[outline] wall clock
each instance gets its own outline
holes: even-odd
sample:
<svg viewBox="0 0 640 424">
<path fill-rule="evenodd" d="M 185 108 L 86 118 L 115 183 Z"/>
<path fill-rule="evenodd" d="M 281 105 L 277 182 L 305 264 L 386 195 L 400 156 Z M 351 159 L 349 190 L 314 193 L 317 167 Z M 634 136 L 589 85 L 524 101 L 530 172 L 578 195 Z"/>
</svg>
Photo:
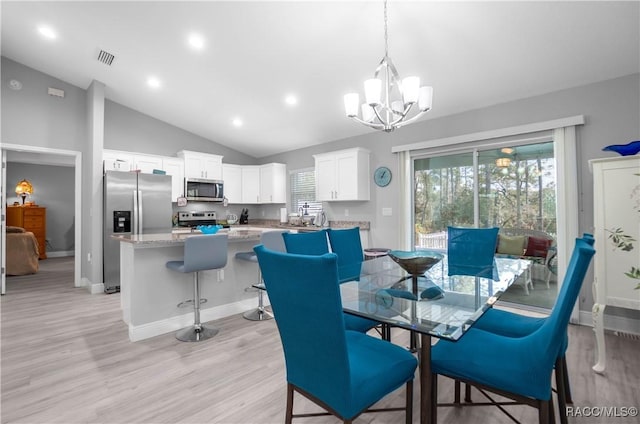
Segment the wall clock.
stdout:
<svg viewBox="0 0 640 424">
<path fill-rule="evenodd" d="M 376 169 L 374 173 L 374 183 L 380 187 L 385 187 L 390 183 L 392 176 L 390 169 L 384 166 L 381 166 Z"/>
</svg>

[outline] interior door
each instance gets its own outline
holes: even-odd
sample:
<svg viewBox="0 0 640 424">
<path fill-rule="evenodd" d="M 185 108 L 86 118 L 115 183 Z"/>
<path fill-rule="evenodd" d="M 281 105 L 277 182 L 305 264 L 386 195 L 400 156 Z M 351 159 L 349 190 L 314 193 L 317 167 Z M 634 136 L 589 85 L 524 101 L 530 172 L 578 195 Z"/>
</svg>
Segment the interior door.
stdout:
<svg viewBox="0 0 640 424">
<path fill-rule="evenodd" d="M 0 224 L 1 229 L 0 232 L 0 252 L 1 260 L 0 267 L 1 281 L 1 294 L 4 295 L 6 291 L 6 248 L 5 250 L 6 242 L 6 199 L 5 201 L 6 193 L 6 150 L 2 150 L 1 155 L 0 189 L 0 198 L 1 208 L 0 217 L 1 215 Z"/>
</svg>

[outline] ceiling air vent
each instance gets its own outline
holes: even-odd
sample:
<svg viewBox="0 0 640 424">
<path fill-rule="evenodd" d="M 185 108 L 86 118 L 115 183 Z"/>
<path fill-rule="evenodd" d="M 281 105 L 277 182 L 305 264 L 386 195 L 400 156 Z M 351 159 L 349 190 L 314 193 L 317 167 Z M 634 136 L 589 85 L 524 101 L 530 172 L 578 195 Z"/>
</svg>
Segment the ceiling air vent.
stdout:
<svg viewBox="0 0 640 424">
<path fill-rule="evenodd" d="M 99 61 L 109 66 L 111 66 L 112 63 L 115 57 L 115 56 L 103 50 L 100 50 L 98 57 L 98 61 Z"/>
</svg>

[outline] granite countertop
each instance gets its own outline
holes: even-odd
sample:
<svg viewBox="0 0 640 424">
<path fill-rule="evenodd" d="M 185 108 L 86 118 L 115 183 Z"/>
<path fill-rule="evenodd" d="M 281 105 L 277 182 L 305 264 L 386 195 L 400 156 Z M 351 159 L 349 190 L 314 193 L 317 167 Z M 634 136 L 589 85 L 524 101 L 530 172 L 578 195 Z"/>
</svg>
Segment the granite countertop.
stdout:
<svg viewBox="0 0 640 424">
<path fill-rule="evenodd" d="M 112 235 L 111 237 L 122 242 L 130 243 L 136 245 L 169 245 L 182 244 L 187 237 L 198 235 L 202 235 L 201 231 L 195 231 L 154 234 L 128 235 Z M 220 234 L 228 234 L 228 242 L 259 241 L 262 233 L 259 229 L 240 229 L 234 228 L 232 229 L 223 229 L 218 232 Z"/>
<path fill-rule="evenodd" d="M 233 225 L 232 228 L 252 227 L 273 228 L 283 229 L 284 228 L 295 230 L 308 231 L 315 231 L 327 228 L 343 229 L 357 227 L 364 231 L 370 231 L 370 221 L 328 221 L 328 225 L 324 227 L 319 227 L 312 225 L 307 226 L 299 225 L 293 225 L 282 223 L 278 220 L 260 219 L 255 220 L 249 220 L 249 225 Z"/>
</svg>

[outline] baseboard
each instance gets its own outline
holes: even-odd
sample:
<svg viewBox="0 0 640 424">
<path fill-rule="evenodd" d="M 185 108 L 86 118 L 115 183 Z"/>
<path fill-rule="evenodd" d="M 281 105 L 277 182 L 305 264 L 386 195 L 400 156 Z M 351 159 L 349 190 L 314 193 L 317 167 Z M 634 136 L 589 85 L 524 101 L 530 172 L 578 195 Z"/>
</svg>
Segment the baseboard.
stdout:
<svg viewBox="0 0 640 424">
<path fill-rule="evenodd" d="M 104 287 L 103 283 L 92 283 L 88 278 L 84 277 L 82 277 L 81 282 L 81 287 L 82 287 L 86 288 L 89 293 L 92 294 L 100 294 L 104 292 Z"/>
<path fill-rule="evenodd" d="M 609 315 L 605 314 L 604 317 L 604 326 L 605 330 L 620 332 L 622 333 L 637 334 L 640 327 L 640 320 L 629 318 Z M 593 327 L 593 317 L 591 312 L 587 311 L 579 311 L 579 324 L 582 325 Z"/>
<path fill-rule="evenodd" d="M 173 332 L 193 324 L 193 311 L 185 314 L 141 325 L 135 325 L 129 324 L 129 337 L 132 342 L 138 341 L 164 334 Z M 203 323 L 219 319 L 244 312 L 257 306 L 257 298 L 251 298 L 228 304 L 216 306 L 211 308 L 201 309 L 200 316 Z"/>
<path fill-rule="evenodd" d="M 74 251 L 47 251 L 46 254 L 48 258 L 67 257 L 72 257 L 76 254 L 75 253 Z"/>
</svg>

